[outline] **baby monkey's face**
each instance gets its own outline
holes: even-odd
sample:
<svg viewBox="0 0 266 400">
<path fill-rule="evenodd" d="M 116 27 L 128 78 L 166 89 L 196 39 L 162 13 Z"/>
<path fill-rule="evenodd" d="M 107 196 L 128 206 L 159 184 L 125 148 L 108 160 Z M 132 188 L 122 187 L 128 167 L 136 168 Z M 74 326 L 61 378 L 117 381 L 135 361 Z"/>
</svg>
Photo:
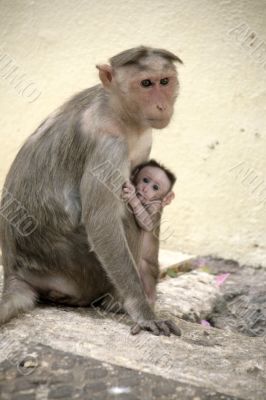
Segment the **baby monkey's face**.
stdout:
<svg viewBox="0 0 266 400">
<path fill-rule="evenodd" d="M 142 204 L 147 204 L 153 201 L 158 200 L 162 200 L 169 191 L 171 186 L 170 182 L 167 176 L 164 171 L 157 167 L 147 166 L 140 171 L 135 179 L 136 194 Z"/>
</svg>

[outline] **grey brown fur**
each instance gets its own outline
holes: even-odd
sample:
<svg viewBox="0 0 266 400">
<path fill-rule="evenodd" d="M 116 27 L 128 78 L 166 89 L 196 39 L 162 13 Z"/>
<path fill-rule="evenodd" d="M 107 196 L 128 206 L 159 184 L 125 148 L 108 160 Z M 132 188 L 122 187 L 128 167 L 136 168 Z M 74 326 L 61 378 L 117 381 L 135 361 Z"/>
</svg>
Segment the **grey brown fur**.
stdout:
<svg viewBox="0 0 266 400">
<path fill-rule="evenodd" d="M 73 97 L 47 118 L 27 140 L 18 153 L 8 173 L 4 187 L 37 221 L 34 231 L 27 235 L 22 235 L 14 224 L 9 223 L 7 216 L 1 218 L 0 232 L 4 273 L 4 289 L 0 312 L 0 325 L 21 313 L 32 309 L 40 298 L 66 304 L 84 306 L 106 293 L 118 293 L 123 302 L 123 306 L 136 324 L 131 333 L 137 333 L 142 329 L 147 329 L 156 334 L 179 334 L 179 329 L 170 321 L 155 321 L 156 317 L 147 302 L 136 267 L 139 255 L 139 230 L 132 215 L 127 212 L 126 208 L 114 191 L 108 190 L 114 183 L 110 175 L 103 185 L 91 171 L 108 160 L 114 171 L 119 171 L 126 182 L 130 176 L 130 167 L 148 158 L 150 147 L 146 144 L 140 160 L 135 160 L 133 154 L 137 154 L 136 148 L 147 133 L 147 121 L 135 123 L 141 119 L 136 113 L 136 105 L 129 119 L 128 103 L 126 117 L 123 113 L 123 96 L 131 96 L 119 89 L 119 97 L 113 88 L 116 82 L 114 77 L 108 89 L 100 85 L 84 90 Z M 130 61 L 137 60 L 132 54 L 139 54 L 140 48 L 148 58 L 151 50 L 143 47 L 120 54 L 112 58 L 113 69 Z M 178 61 L 177 57 L 170 57 L 167 52 L 154 49 L 155 54 L 172 61 Z M 5 202 L 7 197 L 3 196 L 1 204 L 1 216 L 7 207 Z M 176 96 L 174 92 L 172 98 L 167 101 L 172 108 Z M 128 141 L 131 136 L 137 137 L 133 147 Z M 11 203 L 9 207 L 9 214 L 16 211 Z M 147 107 L 153 107 L 150 101 Z"/>
<path fill-rule="evenodd" d="M 177 56 L 171 52 L 163 49 L 154 49 L 150 47 L 142 46 L 138 46 L 140 47 L 133 48 L 120 53 L 117 55 L 110 58 L 110 62 L 111 66 L 116 68 L 132 64 L 138 64 L 140 59 L 154 55 L 158 55 L 168 60 L 166 61 L 183 63 L 181 59 Z"/>
</svg>

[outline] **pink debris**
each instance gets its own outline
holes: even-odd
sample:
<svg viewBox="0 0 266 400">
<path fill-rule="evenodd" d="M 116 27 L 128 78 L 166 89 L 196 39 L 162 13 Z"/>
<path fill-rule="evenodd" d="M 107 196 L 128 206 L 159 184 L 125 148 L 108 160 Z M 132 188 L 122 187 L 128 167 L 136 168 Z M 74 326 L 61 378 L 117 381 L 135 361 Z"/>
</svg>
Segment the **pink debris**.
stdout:
<svg viewBox="0 0 266 400">
<path fill-rule="evenodd" d="M 223 284 L 228 277 L 229 277 L 230 273 L 222 273 L 224 274 L 220 274 L 215 277 L 216 286 L 219 287 Z"/>
<path fill-rule="evenodd" d="M 206 320 L 201 320 L 200 324 L 205 327 L 211 327 L 210 323 Z"/>
</svg>

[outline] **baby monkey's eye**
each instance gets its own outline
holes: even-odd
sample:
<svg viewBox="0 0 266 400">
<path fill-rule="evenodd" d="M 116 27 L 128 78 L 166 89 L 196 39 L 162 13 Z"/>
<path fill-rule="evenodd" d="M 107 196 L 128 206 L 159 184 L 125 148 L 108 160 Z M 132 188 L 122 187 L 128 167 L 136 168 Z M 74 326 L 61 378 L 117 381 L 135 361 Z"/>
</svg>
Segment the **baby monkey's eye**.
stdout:
<svg viewBox="0 0 266 400">
<path fill-rule="evenodd" d="M 144 184 L 145 183 L 149 183 L 149 179 L 145 177 L 143 179 Z"/>
<path fill-rule="evenodd" d="M 148 87 L 152 85 L 152 84 L 151 80 L 147 79 L 145 79 L 141 81 L 141 86 L 146 87 Z"/>
<path fill-rule="evenodd" d="M 167 85 L 169 82 L 169 78 L 164 78 L 160 80 L 160 84 L 163 85 Z"/>
<path fill-rule="evenodd" d="M 153 184 L 153 189 L 154 191 L 158 191 L 159 190 L 159 186 L 155 184 L 154 186 Z"/>
</svg>

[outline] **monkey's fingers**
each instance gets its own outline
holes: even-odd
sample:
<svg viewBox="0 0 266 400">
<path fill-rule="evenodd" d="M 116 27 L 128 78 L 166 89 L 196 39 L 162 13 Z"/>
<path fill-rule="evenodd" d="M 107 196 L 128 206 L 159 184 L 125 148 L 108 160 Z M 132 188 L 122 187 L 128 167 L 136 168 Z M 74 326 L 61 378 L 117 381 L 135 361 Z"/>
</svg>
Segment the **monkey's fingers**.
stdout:
<svg viewBox="0 0 266 400">
<path fill-rule="evenodd" d="M 121 195 L 121 199 L 125 201 L 128 201 L 130 198 L 130 194 L 126 193 L 122 193 Z"/>
<path fill-rule="evenodd" d="M 133 191 L 135 190 L 134 184 L 133 186 L 130 182 L 127 182 L 123 184 L 122 187 L 123 190 L 126 189 Z"/>
<path fill-rule="evenodd" d="M 167 325 L 170 330 L 170 332 L 177 336 L 181 336 L 181 331 L 179 327 L 171 320 L 168 320 L 164 321 L 166 325 Z"/>
<path fill-rule="evenodd" d="M 136 324 L 132 326 L 130 331 L 132 335 L 136 335 L 139 334 L 140 330 L 141 332 L 141 326 L 140 328 L 139 324 Z"/>
<path fill-rule="evenodd" d="M 131 334 L 135 335 L 140 333 L 139 332 L 142 330 L 146 330 L 157 336 L 162 335 L 166 336 L 170 336 L 172 334 L 171 333 L 177 336 L 181 336 L 181 331 L 173 321 L 169 320 L 149 320 L 147 321 L 143 321 L 135 324 L 131 329 Z"/>
<path fill-rule="evenodd" d="M 155 321 L 151 320 L 146 320 L 148 321 L 143 321 L 135 324 L 131 329 L 131 334 L 134 335 L 139 334 L 141 330 L 146 330 L 157 336 L 161 335 L 160 334 L 160 330 L 157 325 Z"/>
<path fill-rule="evenodd" d="M 170 336 L 170 329 L 167 324 L 166 322 L 162 321 L 156 321 L 156 323 L 160 330 L 160 334 L 167 336 Z"/>
</svg>

